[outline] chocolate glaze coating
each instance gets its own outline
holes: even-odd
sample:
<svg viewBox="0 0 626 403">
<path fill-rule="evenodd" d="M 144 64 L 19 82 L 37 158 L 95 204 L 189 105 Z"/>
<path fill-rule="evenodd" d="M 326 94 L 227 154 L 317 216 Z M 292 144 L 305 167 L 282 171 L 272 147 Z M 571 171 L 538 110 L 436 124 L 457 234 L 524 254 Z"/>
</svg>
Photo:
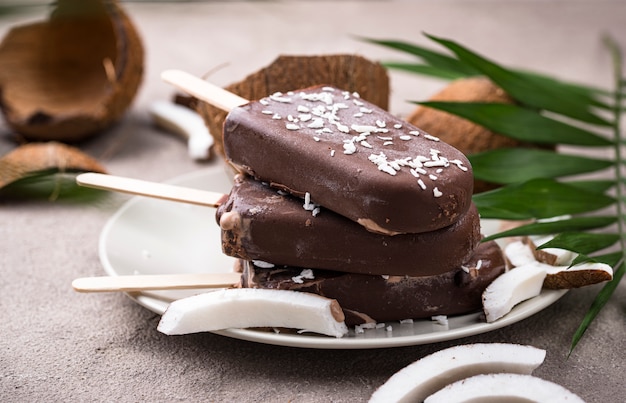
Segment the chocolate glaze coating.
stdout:
<svg viewBox="0 0 626 403">
<path fill-rule="evenodd" d="M 472 256 L 462 267 L 439 275 L 419 277 L 393 276 L 386 277 L 313 270 L 311 279 L 302 268 L 290 267 L 260 268 L 247 261 L 243 261 L 242 287 L 292 290 L 315 293 L 338 301 L 346 316 L 346 324 L 351 325 L 360 324 L 368 321 L 381 322 L 409 319 L 429 318 L 436 315 L 459 315 L 482 310 L 481 295 L 486 287 L 505 270 L 505 262 L 499 246 L 495 242 L 491 241 L 480 245 Z"/>
<path fill-rule="evenodd" d="M 433 231 L 451 225 L 470 208 L 473 185 L 473 177 L 470 163 L 460 151 L 383 110 L 344 91 L 327 87 L 319 86 L 284 94 L 276 94 L 234 109 L 228 115 L 224 125 L 224 150 L 229 161 L 254 177 L 300 197 L 309 192 L 313 201 L 359 223 L 371 231 L 390 235 Z"/>
<path fill-rule="evenodd" d="M 258 260 L 280 264 L 366 274 L 419 276 L 441 274 L 459 266 L 469 258 L 481 239 L 478 210 L 473 206 L 449 227 L 425 233 L 390 236 L 369 232 L 356 223 L 322 207 L 317 215 L 303 208 L 303 201 L 289 195 L 281 195 L 275 190 L 247 176 L 239 175 L 226 201 L 217 209 L 216 218 L 222 230 L 222 248 L 225 254 L 247 260 Z"/>
</svg>

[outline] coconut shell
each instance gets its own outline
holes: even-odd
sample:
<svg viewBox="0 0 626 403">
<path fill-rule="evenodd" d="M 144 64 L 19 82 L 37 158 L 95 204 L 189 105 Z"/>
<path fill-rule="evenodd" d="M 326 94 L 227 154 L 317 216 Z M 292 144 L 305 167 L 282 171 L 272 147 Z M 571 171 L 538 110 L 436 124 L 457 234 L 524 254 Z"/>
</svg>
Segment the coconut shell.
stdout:
<svg viewBox="0 0 626 403">
<path fill-rule="evenodd" d="M 250 75 L 241 81 L 229 85 L 225 89 L 249 100 L 257 100 L 276 92 L 284 92 L 321 84 L 326 84 L 351 92 L 356 91 L 364 99 L 384 109 L 388 109 L 389 97 L 389 79 L 386 70 L 378 63 L 372 62 L 360 56 L 354 55 L 291 56 L 284 55 L 279 57 L 267 67 Z M 217 152 L 223 156 L 222 126 L 227 113 L 204 102 L 198 102 L 197 110 L 201 114 L 215 139 L 215 147 Z"/>
<path fill-rule="evenodd" d="M 502 148 L 525 147 L 539 147 L 534 144 L 526 143 L 501 135 L 463 118 L 446 112 L 423 106 L 419 106 L 407 117 L 407 121 L 444 141 L 458 149 L 466 155 L 470 155 L 485 151 Z M 473 77 L 455 80 L 438 93 L 431 97 L 430 101 L 479 102 L 514 104 L 513 99 L 486 77 Z M 479 180 L 475 180 L 474 193 L 478 193 L 498 187 L 498 185 Z"/>
<path fill-rule="evenodd" d="M 566 289 L 579 288 L 612 280 L 613 276 L 608 272 L 601 270 L 573 270 L 572 271 L 564 270 L 553 274 L 549 273 L 544 280 L 543 287 L 547 289 Z"/>
<path fill-rule="evenodd" d="M 0 44 L 0 106 L 8 124 L 13 130 L 29 140 L 78 141 L 101 131 L 120 119 L 134 99 L 143 75 L 143 47 L 139 34 L 128 17 L 117 3 L 111 0 L 59 0 L 53 12 L 47 21 L 15 27 L 8 32 Z"/>
<path fill-rule="evenodd" d="M 0 158 L 0 188 L 36 173 L 50 170 L 62 172 L 76 171 L 95 172 L 106 173 L 105 168 L 95 159 L 87 155 L 77 148 L 57 142 L 48 142 L 44 143 L 32 143 L 23 145 Z"/>
</svg>

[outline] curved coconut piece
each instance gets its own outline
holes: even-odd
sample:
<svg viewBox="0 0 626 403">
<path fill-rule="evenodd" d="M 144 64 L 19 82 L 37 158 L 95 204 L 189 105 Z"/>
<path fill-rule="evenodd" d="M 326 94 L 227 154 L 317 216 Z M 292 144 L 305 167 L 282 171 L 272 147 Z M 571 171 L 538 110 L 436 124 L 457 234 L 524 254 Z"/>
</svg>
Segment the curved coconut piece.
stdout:
<svg viewBox="0 0 626 403">
<path fill-rule="evenodd" d="M 178 135 L 187 141 L 188 153 L 192 159 L 201 161 L 210 159 L 211 155 L 211 150 L 214 144 L 214 139 L 209 132 L 202 117 L 194 110 L 188 107 L 173 102 L 165 101 L 156 101 L 152 103 L 149 111 L 152 118 L 158 126 L 168 131 Z"/>
<path fill-rule="evenodd" d="M 166 335 L 176 335 L 233 328 L 266 327 L 279 327 L 299 329 L 341 338 L 349 332 L 344 321 L 344 315 L 337 301 L 314 294 L 295 291 L 260 289 L 225 289 L 218 291 L 205 293 L 177 300 L 170 304 L 163 315 L 157 329 Z"/>
<path fill-rule="evenodd" d="M 249 100 L 256 100 L 277 92 L 286 92 L 321 84 L 325 84 L 353 92 L 358 92 L 362 98 L 384 109 L 388 109 L 389 97 L 389 80 L 386 69 L 380 64 L 356 55 L 287 56 L 283 55 L 279 57 L 268 66 L 250 75 L 239 82 L 228 85 L 225 89 L 242 97 Z M 227 112 L 203 102 L 198 102 L 197 107 L 198 111 L 203 117 L 211 133 L 215 137 L 216 150 L 220 155 L 224 156 L 222 141 L 222 128 Z"/>
<path fill-rule="evenodd" d="M 594 284 L 610 281 L 613 279 L 613 269 L 607 264 L 595 262 L 587 262 L 572 266 L 551 266 L 546 270 L 547 274 L 542 287 L 549 289 L 565 289 L 578 288 Z"/>
<path fill-rule="evenodd" d="M 565 249 L 555 248 L 550 248 L 538 249 L 538 247 L 546 243 L 555 237 L 551 235 L 545 236 L 534 236 L 525 238 L 523 241 L 528 244 L 537 261 L 556 266 L 567 266 L 571 264 L 577 256 L 576 253 Z"/>
<path fill-rule="evenodd" d="M 546 351 L 530 346 L 501 343 L 479 343 L 457 346 L 438 351 L 415 362 L 397 372 L 371 396 L 369 403 L 408 402 L 421 402 L 427 397 L 446 386 L 456 381 L 480 374 L 495 373 L 508 373 L 531 374 L 545 359 Z"/>
<path fill-rule="evenodd" d="M 522 266 L 518 267 L 508 271 L 496 278 L 485 290 L 482 297 L 483 301 L 483 308 L 487 322 L 493 322 L 510 312 L 514 306 L 523 301 L 538 296 L 541 292 L 542 286 L 547 273 L 545 264 L 538 262 L 532 262 Z"/>
<path fill-rule="evenodd" d="M 135 96 L 143 75 L 143 47 L 139 36 L 132 23 L 114 0 L 59 0 L 53 12 L 47 21 L 16 27 L 9 31 L 0 44 L 0 106 L 10 127 L 25 138 L 31 140 L 77 141 L 103 130 L 121 118 Z"/>
<path fill-rule="evenodd" d="M 490 150 L 502 148 L 527 147 L 540 147 L 536 145 L 522 142 L 496 133 L 461 117 L 439 110 L 423 106 L 419 106 L 407 117 L 407 121 L 458 149 L 466 155 L 470 155 Z M 428 101 L 479 102 L 513 104 L 514 100 L 501 89 L 486 77 L 471 77 L 455 80 L 439 92 L 431 97 Z M 480 193 L 497 187 L 499 185 L 475 179 L 474 193 Z"/>
<path fill-rule="evenodd" d="M 449 385 L 425 399 L 425 403 L 443 403 L 454 402 L 458 403 L 483 402 L 548 402 L 555 403 L 564 402 L 571 403 L 580 403 L 584 402 L 581 398 L 562 386 L 530 375 L 512 374 L 483 374 L 461 380 Z"/>
<path fill-rule="evenodd" d="M 56 142 L 50 142 L 46 143 L 36 143 L 26 144 L 17 148 L 11 152 L 0 158 L 0 189 L 12 183 L 37 173 L 52 170 L 61 172 L 78 171 L 97 172 L 106 173 L 105 168 L 95 159 L 85 154 L 77 148 Z"/>
<path fill-rule="evenodd" d="M 517 267 L 537 262 L 537 261 L 532 249 L 530 248 L 528 244 L 520 240 L 508 243 L 504 248 L 504 253 L 506 261 L 509 267 Z"/>
<path fill-rule="evenodd" d="M 526 238 L 522 241 L 513 241 L 505 247 L 504 252 L 507 263 L 511 266 L 522 269 L 529 267 L 543 268 L 546 273 L 543 283 L 543 288 L 550 289 L 566 289 L 577 288 L 613 280 L 613 269 L 607 264 L 596 262 L 587 262 L 571 266 L 576 254 L 567 250 L 555 248 L 549 248 L 537 250 L 535 244 L 541 245 L 551 239 L 551 235 L 539 238 Z"/>
</svg>

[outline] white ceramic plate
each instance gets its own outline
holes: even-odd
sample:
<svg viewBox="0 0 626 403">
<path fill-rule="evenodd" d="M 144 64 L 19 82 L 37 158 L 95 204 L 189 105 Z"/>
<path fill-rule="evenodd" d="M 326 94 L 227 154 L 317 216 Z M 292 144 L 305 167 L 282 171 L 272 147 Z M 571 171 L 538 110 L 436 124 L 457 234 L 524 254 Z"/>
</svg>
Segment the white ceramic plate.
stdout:
<svg viewBox="0 0 626 403">
<path fill-rule="evenodd" d="M 219 228 L 215 220 L 215 209 L 141 197 L 135 197 L 119 209 L 109 220 L 101 233 L 99 249 L 100 258 L 106 272 L 111 276 L 137 274 L 159 274 L 232 271 L 234 259 L 222 254 Z M 387 323 L 391 328 L 370 329 L 358 334 L 351 330 L 348 336 L 339 339 L 311 334 L 280 333 L 248 329 L 229 329 L 214 333 L 234 338 L 270 344 L 297 347 L 329 349 L 343 349 L 384 348 L 432 343 L 465 337 L 494 330 L 515 323 L 544 309 L 559 299 L 566 291 L 544 291 L 541 295 L 518 305 L 507 315 L 494 323 L 486 324 L 479 313 L 450 317 L 446 326 L 429 320 L 415 321 L 411 324 Z M 195 188 L 228 193 L 231 184 L 222 165 L 214 166 L 176 178 L 168 183 Z M 135 293 L 129 294 L 136 302 L 161 315 L 172 300 L 195 294 L 204 290 Z M 489 234 L 493 222 L 484 221 L 482 230 Z"/>
</svg>

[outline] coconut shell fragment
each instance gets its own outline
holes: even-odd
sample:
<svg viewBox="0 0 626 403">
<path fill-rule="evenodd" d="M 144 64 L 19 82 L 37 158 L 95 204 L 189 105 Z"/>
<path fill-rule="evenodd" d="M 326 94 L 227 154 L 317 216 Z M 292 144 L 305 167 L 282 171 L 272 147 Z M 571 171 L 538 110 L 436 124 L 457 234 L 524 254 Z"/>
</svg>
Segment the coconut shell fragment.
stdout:
<svg viewBox="0 0 626 403">
<path fill-rule="evenodd" d="M 494 132 L 468 120 L 446 112 L 423 106 L 419 106 L 407 117 L 407 121 L 427 132 L 438 137 L 443 141 L 455 147 L 468 156 L 477 153 L 502 148 L 525 147 L 538 147 L 535 145 L 521 142 Z M 431 97 L 428 101 L 469 102 L 496 103 L 513 104 L 513 99 L 486 77 L 472 77 L 455 80 L 438 93 Z M 498 185 L 479 180 L 475 180 L 474 193 L 478 193 L 495 188 Z"/>
<path fill-rule="evenodd" d="M 49 171 L 69 172 L 84 171 L 106 173 L 105 168 L 95 159 L 91 157 L 74 147 L 56 142 L 49 142 L 45 143 L 32 143 L 23 145 L 0 158 L 0 189 L 19 180 L 40 172 Z"/>
<path fill-rule="evenodd" d="M 611 267 L 602 263 L 589 262 L 570 267 L 557 267 L 549 268 L 544 282 L 543 287 L 549 289 L 567 289 L 578 288 L 600 283 L 611 281 L 613 278 L 613 271 Z"/>
<path fill-rule="evenodd" d="M 566 250 L 555 248 L 537 249 L 535 242 L 529 238 L 511 242 L 504 249 L 505 258 L 509 265 L 522 270 L 539 267 L 544 269 L 546 273 L 542 288 L 551 289 L 567 289 L 578 288 L 613 280 L 613 270 L 608 264 L 590 261 L 571 266 L 577 254 Z"/>
<path fill-rule="evenodd" d="M 59 0 L 48 20 L 15 27 L 8 32 L 0 44 L 0 107 L 9 126 L 16 132 L 28 140 L 78 141 L 101 131 L 120 119 L 134 99 L 143 75 L 143 47 L 140 36 L 130 20 L 119 5 L 113 0 Z"/>
<path fill-rule="evenodd" d="M 389 97 L 389 79 L 385 68 L 381 65 L 356 55 L 323 55 L 321 56 L 280 56 L 268 66 L 250 75 L 241 81 L 227 86 L 227 90 L 249 100 L 256 100 L 277 92 L 285 92 L 321 84 L 325 84 L 353 92 L 358 92 L 362 98 L 384 109 L 388 109 Z M 198 102 L 198 112 L 202 115 L 212 134 L 215 138 L 216 149 L 223 157 L 222 128 L 227 113 L 204 102 Z"/>
</svg>

